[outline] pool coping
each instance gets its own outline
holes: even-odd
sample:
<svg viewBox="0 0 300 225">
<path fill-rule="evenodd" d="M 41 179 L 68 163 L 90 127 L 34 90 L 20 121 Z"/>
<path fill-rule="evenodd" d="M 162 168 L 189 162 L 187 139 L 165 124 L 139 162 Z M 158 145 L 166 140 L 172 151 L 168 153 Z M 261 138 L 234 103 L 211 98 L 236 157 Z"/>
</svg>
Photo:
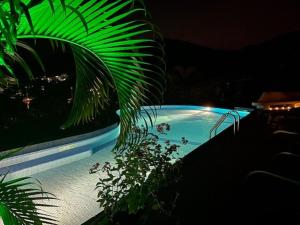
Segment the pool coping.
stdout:
<svg viewBox="0 0 300 225">
<path fill-rule="evenodd" d="M 142 110 L 200 110 L 204 111 L 213 112 L 221 114 L 225 113 L 229 111 L 235 110 L 239 112 L 240 113 L 244 113 L 248 115 L 248 114 L 254 110 L 255 109 L 249 108 L 235 107 L 234 109 L 226 108 L 213 107 L 207 106 L 189 105 L 163 105 L 159 106 L 153 105 L 151 106 L 143 106 L 141 107 L 141 111 L 143 112 Z M 120 110 L 118 110 L 116 111 L 117 115 L 120 115 Z"/>
<path fill-rule="evenodd" d="M 89 147 L 89 145 L 98 138 L 102 136 L 102 139 L 106 139 L 101 145 L 101 146 L 111 142 L 116 139 L 119 133 L 120 127 L 121 126 L 117 123 L 109 126 L 92 132 L 74 136 L 34 145 L 25 147 L 17 154 L 13 156 L 4 159 L 0 161 L 0 172 L 5 168 L 11 167 L 20 164 L 40 159 L 43 161 L 46 157 L 53 158 L 53 155 L 75 155 L 71 153 L 74 149 L 78 152 L 82 153 L 83 152 L 82 148 L 85 147 L 87 151 L 94 151 L 92 147 Z M 14 150 L 8 150 L 2 154 L 6 154 Z M 82 144 L 84 141 L 89 143 Z M 80 148 L 82 150 L 77 150 Z"/>
</svg>

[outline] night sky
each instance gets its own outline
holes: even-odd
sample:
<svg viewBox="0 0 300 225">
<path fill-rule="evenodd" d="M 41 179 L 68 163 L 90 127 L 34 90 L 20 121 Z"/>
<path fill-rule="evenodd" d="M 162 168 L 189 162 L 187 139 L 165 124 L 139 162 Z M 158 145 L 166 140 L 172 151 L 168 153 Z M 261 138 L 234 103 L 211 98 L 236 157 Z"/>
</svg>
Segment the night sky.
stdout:
<svg viewBox="0 0 300 225">
<path fill-rule="evenodd" d="M 180 0 L 145 0 L 146 4 L 150 10 L 152 16 L 153 22 L 157 24 L 166 38 L 179 39 L 194 43 L 211 48 L 224 49 L 238 49 L 245 46 L 258 43 L 288 32 L 300 31 L 300 0 Z"/>
</svg>

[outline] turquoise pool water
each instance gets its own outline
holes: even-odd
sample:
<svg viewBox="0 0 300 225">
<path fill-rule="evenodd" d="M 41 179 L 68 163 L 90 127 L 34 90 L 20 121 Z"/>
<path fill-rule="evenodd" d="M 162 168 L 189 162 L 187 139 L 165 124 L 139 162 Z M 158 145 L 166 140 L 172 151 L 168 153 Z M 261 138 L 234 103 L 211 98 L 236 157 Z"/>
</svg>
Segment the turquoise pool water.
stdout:
<svg viewBox="0 0 300 225">
<path fill-rule="evenodd" d="M 60 225 L 77 225 L 81 224 L 101 211 L 97 202 L 97 193 L 94 189 L 99 177 L 105 175 L 101 174 L 89 174 L 89 169 L 97 162 L 103 163 L 107 161 L 113 162 L 113 156 L 111 152 L 119 131 L 119 127 L 116 127 L 106 132 L 94 135 L 85 135 L 83 139 L 77 140 L 77 138 L 68 139 L 64 141 L 59 140 L 60 146 L 55 143 L 48 143 L 38 146 L 40 151 L 31 152 L 29 147 L 27 155 L 19 156 L 0 163 L 0 173 L 4 167 L 9 169 L 13 172 L 8 175 L 9 179 L 16 178 L 22 176 L 31 176 L 39 180 L 43 184 L 43 189 L 56 195 L 60 199 L 56 204 L 60 207 L 56 208 L 46 209 L 46 212 L 56 216 Z M 179 151 L 181 157 L 183 157 L 210 139 L 210 130 L 222 116 L 230 110 L 226 109 L 202 107 L 200 106 L 163 106 L 157 109 L 157 118 L 154 124 L 167 123 L 172 127 L 166 135 L 159 135 L 162 145 L 165 140 L 169 140 L 173 143 L 179 143 L 183 136 L 189 141 L 187 145 L 183 145 Z M 228 116 L 217 130 L 217 135 L 227 128 L 232 130 L 233 118 Z M 237 111 L 242 119 L 250 113 L 246 111 Z M 156 132 L 155 127 L 151 132 Z"/>
<path fill-rule="evenodd" d="M 158 115 L 155 124 L 164 123 L 168 123 L 171 128 L 169 132 L 165 135 L 159 135 L 161 143 L 169 139 L 173 143 L 180 143 L 181 138 L 184 137 L 189 141 L 187 145 L 182 145 L 179 152 L 181 157 L 183 157 L 195 149 L 209 140 L 211 135 L 210 130 L 224 114 L 232 111 L 233 110 L 218 108 L 214 108 L 198 106 L 163 106 L 157 109 L 157 113 Z M 228 116 L 220 125 L 217 129 L 216 135 L 220 133 L 230 126 L 233 128 L 234 117 Z M 237 112 L 241 119 L 248 115 L 250 111 L 237 111 Z M 152 132 L 158 134 L 155 128 L 149 130 Z M 214 132 L 212 132 L 212 137 L 215 137 Z M 236 113 L 232 113 L 236 116 L 236 119 L 238 119 Z"/>
</svg>

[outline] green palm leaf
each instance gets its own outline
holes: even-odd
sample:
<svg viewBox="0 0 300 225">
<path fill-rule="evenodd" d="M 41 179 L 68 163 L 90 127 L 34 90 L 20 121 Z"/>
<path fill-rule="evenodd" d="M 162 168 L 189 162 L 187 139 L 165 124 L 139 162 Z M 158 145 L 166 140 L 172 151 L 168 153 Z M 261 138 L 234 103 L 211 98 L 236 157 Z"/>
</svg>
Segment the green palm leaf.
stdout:
<svg viewBox="0 0 300 225">
<path fill-rule="evenodd" d="M 73 106 L 68 121 L 63 125 L 66 127 L 91 120 L 106 104 L 108 96 L 107 87 L 113 85 L 117 92 L 120 110 L 121 133 L 119 143 L 125 140 L 127 132 L 136 121 L 139 116 L 140 105 L 151 104 L 153 100 L 159 99 L 164 89 L 159 81 L 164 73 L 164 62 L 162 58 L 163 53 L 161 45 L 155 40 L 156 34 L 151 24 L 145 20 L 145 9 L 139 4 L 132 0 L 93 0 L 89 1 L 75 0 L 65 0 L 65 8 L 61 7 L 61 2 L 57 0 L 52 2 L 55 10 L 54 15 L 49 8 L 49 3 L 45 1 L 29 10 L 34 30 L 34 36 L 26 16 L 21 17 L 20 24 L 17 31 L 18 38 L 42 38 L 56 40 L 70 44 L 74 52 L 77 74 L 77 81 Z M 91 90 L 96 90 L 97 95 Z"/>
<path fill-rule="evenodd" d="M 26 73 L 31 80 L 34 76 L 30 67 L 27 63 L 25 59 L 16 52 L 14 52 L 11 54 L 5 52 L 4 57 L 6 63 L 8 62 L 9 64 L 5 64 L 7 68 L 6 70 L 10 70 L 6 74 L 1 77 L 0 75 L 0 87 L 8 88 L 8 87 L 19 84 L 18 83 L 18 81 L 16 77 L 9 65 L 15 63 L 17 63 Z M 44 72 L 45 70 L 43 63 L 40 58 L 38 54 L 32 47 L 27 44 L 20 41 L 16 41 L 16 46 L 25 50 L 29 52 L 31 55 L 41 67 L 41 68 Z M 0 73 L 1 75 L 1 71 L 0 69 Z"/>
<path fill-rule="evenodd" d="M 33 182 L 33 179 L 28 177 L 20 178 L 8 181 L 6 179 L 6 174 L 0 174 L 0 220 L 2 219 L 5 225 L 28 225 L 57 224 L 57 220 L 56 220 L 51 216 L 43 212 L 43 208 L 48 207 L 56 207 L 52 204 L 49 204 L 49 200 L 57 199 L 54 195 L 44 191 L 42 189 L 39 182 Z M 6 158 L 13 156 L 18 153 L 23 149 L 21 148 L 17 148 L 0 154 L 0 161 Z"/>
<path fill-rule="evenodd" d="M 41 189 L 27 177 L 13 180 L 9 181 L 5 181 L 5 175 L 0 177 L 0 219 L 1 217 L 5 225 L 28 225 L 57 224 L 57 221 L 49 215 L 45 213 L 40 209 L 43 207 L 52 207 L 54 206 L 44 202 L 57 198 L 49 193 L 45 192 Z"/>
</svg>

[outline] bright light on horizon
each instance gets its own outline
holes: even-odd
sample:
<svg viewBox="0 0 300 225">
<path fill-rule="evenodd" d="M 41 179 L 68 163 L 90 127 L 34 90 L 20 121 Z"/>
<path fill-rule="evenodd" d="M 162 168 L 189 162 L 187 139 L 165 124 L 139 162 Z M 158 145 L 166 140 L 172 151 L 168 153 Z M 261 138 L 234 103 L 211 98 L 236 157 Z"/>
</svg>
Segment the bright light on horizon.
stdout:
<svg viewBox="0 0 300 225">
<path fill-rule="evenodd" d="M 210 111 L 212 110 L 212 107 L 207 106 L 206 108 L 205 106 L 205 110 Z"/>
</svg>

